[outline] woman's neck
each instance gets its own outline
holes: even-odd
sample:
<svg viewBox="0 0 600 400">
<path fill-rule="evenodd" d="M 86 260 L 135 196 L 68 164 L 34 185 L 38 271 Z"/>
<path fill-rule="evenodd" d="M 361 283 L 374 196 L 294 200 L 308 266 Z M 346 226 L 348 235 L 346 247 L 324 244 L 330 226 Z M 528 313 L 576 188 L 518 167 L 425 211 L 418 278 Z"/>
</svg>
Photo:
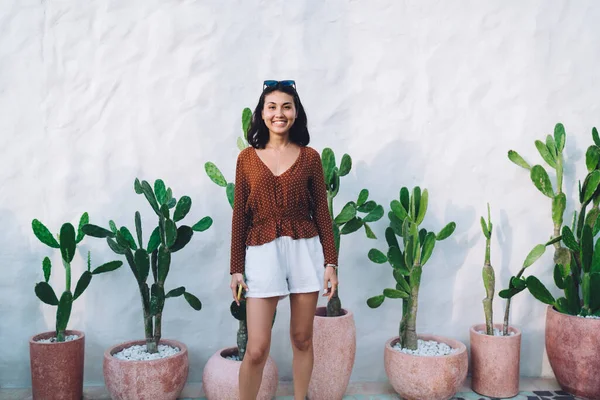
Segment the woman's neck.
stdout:
<svg viewBox="0 0 600 400">
<path fill-rule="evenodd" d="M 290 144 L 289 135 L 281 136 L 271 134 L 268 142 L 265 147 L 266 148 L 272 148 L 280 150 L 286 147 Z"/>
</svg>

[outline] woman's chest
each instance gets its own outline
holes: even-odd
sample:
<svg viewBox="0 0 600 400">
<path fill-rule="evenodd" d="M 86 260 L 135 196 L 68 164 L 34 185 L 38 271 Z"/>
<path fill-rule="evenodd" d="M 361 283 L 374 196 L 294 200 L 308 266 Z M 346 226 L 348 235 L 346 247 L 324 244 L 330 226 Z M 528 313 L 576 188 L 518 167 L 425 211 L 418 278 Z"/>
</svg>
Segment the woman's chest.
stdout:
<svg viewBox="0 0 600 400">
<path fill-rule="evenodd" d="M 283 200 L 287 203 L 291 201 L 295 202 L 307 200 L 310 195 L 310 177 L 305 168 L 299 164 L 291 167 L 284 173 L 278 176 L 274 175 L 269 169 L 264 166 L 257 165 L 252 175 L 248 177 L 249 187 L 249 197 L 250 203 L 258 203 L 271 202 L 268 200 Z"/>
</svg>

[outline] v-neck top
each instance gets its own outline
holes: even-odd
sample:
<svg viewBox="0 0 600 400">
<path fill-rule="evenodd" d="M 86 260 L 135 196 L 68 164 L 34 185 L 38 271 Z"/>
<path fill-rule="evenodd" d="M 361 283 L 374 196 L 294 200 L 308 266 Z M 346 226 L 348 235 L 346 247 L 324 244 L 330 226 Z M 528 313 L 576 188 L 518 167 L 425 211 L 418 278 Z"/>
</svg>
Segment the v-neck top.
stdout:
<svg viewBox="0 0 600 400">
<path fill-rule="evenodd" d="M 337 253 L 335 247 L 332 222 L 328 207 L 326 185 L 320 155 L 315 149 L 307 146 L 300 146 L 300 152 L 293 164 L 285 171 L 279 175 L 274 175 L 252 146 L 241 151 L 238 156 L 236 166 L 231 245 L 230 273 L 244 273 L 246 246 L 253 246 L 267 243 L 281 236 L 288 236 L 294 239 L 311 238 L 318 235 L 323 248 L 325 264 L 337 264 Z"/>
</svg>

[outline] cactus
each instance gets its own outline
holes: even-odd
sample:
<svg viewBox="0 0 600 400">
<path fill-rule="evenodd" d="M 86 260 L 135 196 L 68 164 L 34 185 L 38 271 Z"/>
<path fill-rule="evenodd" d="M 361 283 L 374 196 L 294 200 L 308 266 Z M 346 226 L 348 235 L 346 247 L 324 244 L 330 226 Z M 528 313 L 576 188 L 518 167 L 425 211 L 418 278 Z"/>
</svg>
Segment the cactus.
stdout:
<svg viewBox="0 0 600 400">
<path fill-rule="evenodd" d="M 233 300 L 230 306 L 230 311 L 232 316 L 239 321 L 239 327 L 237 333 L 237 341 L 238 355 L 239 361 L 243 361 L 246 352 L 247 342 L 248 340 L 246 310 L 246 300 L 244 295 L 240 289 L 239 305 Z M 276 318 L 276 317 L 276 309 L 272 321 L 272 327 L 274 323 Z"/>
<path fill-rule="evenodd" d="M 387 288 L 383 290 L 383 294 L 374 296 L 367 300 L 367 305 L 371 308 L 377 308 L 384 302 L 385 298 L 395 299 L 399 298 L 403 300 L 402 309 L 402 317 L 399 329 L 400 344 L 402 348 L 416 350 L 418 346 L 416 323 L 419 291 L 423 266 L 427 263 L 433 252 L 436 241 L 442 241 L 449 237 L 454 231 L 457 225 L 451 221 L 437 234 L 420 227 L 425 217 L 428 205 L 428 189 L 422 190 L 417 186 L 412 189 L 412 196 L 405 186 L 400 191 L 400 199 L 391 201 L 391 210 L 388 214 L 390 225 L 386 228 L 385 235 L 388 246 L 386 254 L 374 248 L 369 251 L 368 256 L 371 261 L 380 264 L 389 262 L 392 267 L 393 276 L 396 282 L 395 288 Z M 396 237 L 400 236 L 402 240 L 402 249 Z"/>
<path fill-rule="evenodd" d="M 227 182 L 227 181 L 219 169 L 214 163 L 209 161 L 205 163 L 205 171 L 208 177 L 216 184 L 226 188 L 226 195 L 231 208 L 234 206 L 234 202 L 235 182 Z M 243 137 L 238 137 L 237 142 L 238 149 L 241 151 L 249 146 L 247 136 L 249 130 L 252 117 L 252 111 L 248 108 L 244 108 L 242 114 L 242 123 Z"/>
<path fill-rule="evenodd" d="M 493 314 L 493 300 L 495 288 L 495 273 L 491 263 L 490 253 L 491 251 L 491 239 L 493 228 L 490 216 L 490 208 L 488 203 L 487 207 L 488 211 L 488 215 L 487 224 L 483 217 L 481 217 L 481 224 L 484 235 L 486 239 L 486 249 L 484 265 L 482 272 L 482 276 L 486 293 L 486 296 L 483 300 L 483 305 L 486 323 L 486 331 L 487 335 L 494 335 Z"/>
<path fill-rule="evenodd" d="M 56 321 L 56 342 L 65 342 L 65 333 L 70 317 L 73 302 L 82 295 L 89 285 L 93 276 L 118 269 L 122 265 L 122 261 L 112 261 L 97 267 L 92 271 L 91 266 L 91 256 L 89 251 L 87 257 L 87 269 L 81 275 L 75 287 L 74 293 L 71 289 L 71 281 L 72 275 L 71 264 L 77 249 L 77 245 L 84 239 L 85 234 L 82 228 L 90 220 L 87 212 L 81 216 L 77 232 L 71 223 L 64 223 L 61 227 L 60 232 L 55 239 L 49 229 L 37 219 L 32 220 L 32 229 L 36 237 L 43 243 L 51 248 L 60 249 L 62 261 L 65 271 L 65 288 L 59 300 L 49 282 L 52 269 L 50 257 L 43 258 L 42 267 L 44 280 L 36 284 L 34 291 L 37 297 L 43 302 L 49 305 L 57 306 Z"/>
<path fill-rule="evenodd" d="M 502 332 L 504 336 L 508 336 L 509 322 L 509 316 L 512 297 L 519 293 L 527 288 L 531 292 L 542 297 L 551 296 L 549 292 L 543 293 L 540 287 L 541 283 L 535 276 L 523 277 L 524 272 L 540 258 L 545 252 L 547 246 L 556 244 L 561 240 L 561 236 L 554 238 L 543 244 L 536 245 L 528 254 L 523 263 L 522 267 L 516 276 L 512 276 L 509 281 L 509 288 L 499 291 L 499 297 L 506 299 L 504 319 Z"/>
<path fill-rule="evenodd" d="M 137 243 L 129 229 L 124 226 L 118 229 L 115 223 L 111 220 L 108 229 L 90 224 L 83 225 L 83 232 L 89 236 L 106 239 L 109 248 L 119 255 L 124 255 L 137 282 L 142 302 L 147 352 L 157 353 L 162 333 L 162 315 L 166 299 L 183 296 L 190 306 L 197 311 L 202 307 L 201 301 L 194 295 L 188 292 L 183 285 L 165 293 L 165 284 L 171 265 L 172 254 L 184 248 L 190 241 L 194 232 L 203 232 L 211 227 L 213 220 L 209 217 L 204 217 L 191 227 L 187 225 L 176 226 L 189 213 L 192 202 L 189 196 L 183 196 L 177 201 L 173 196 L 172 190 L 159 178 L 154 183 L 154 191 L 147 181 L 140 182 L 136 177 L 134 184 L 135 192 L 144 196 L 158 217 L 158 225 L 153 230 L 145 248 L 143 241 L 141 215 L 136 210 L 135 217 L 135 227 Z M 154 282 L 150 287 L 146 281 L 151 273 Z"/>
<path fill-rule="evenodd" d="M 378 221 L 384 214 L 384 209 L 374 201 L 368 199 L 370 192 L 366 189 L 362 189 L 359 194 L 356 202 L 352 201 L 348 202 L 342 209 L 338 215 L 334 218 L 333 201 L 339 192 L 340 186 L 340 178 L 347 175 L 350 171 L 352 166 L 352 159 L 348 154 L 344 154 L 341 159 L 340 166 L 336 166 L 336 159 L 333 150 L 329 148 L 325 148 L 322 153 L 321 157 L 327 191 L 328 206 L 333 225 L 335 247 L 338 254 L 339 254 L 341 235 L 346 235 L 355 232 L 363 226 L 368 239 L 377 239 L 377 238 L 368 223 Z M 339 298 L 339 284 L 338 289 L 327 303 L 327 316 L 330 317 L 342 315 L 341 306 L 341 302 Z M 362 218 L 359 213 L 365 214 Z"/>
<path fill-rule="evenodd" d="M 237 334 L 237 340 L 238 356 L 240 361 L 242 361 L 245 355 L 247 344 L 248 337 L 247 334 L 246 304 L 246 301 L 243 297 L 239 299 L 239 305 L 234 301 L 232 301 L 230 308 L 231 315 L 237 320 L 239 321 L 239 326 Z"/>
<path fill-rule="evenodd" d="M 563 217 L 566 207 L 566 196 L 562 193 L 563 159 L 562 152 L 565 146 L 566 136 L 563 124 L 557 123 L 554 130 L 554 137 L 548 135 L 545 146 L 539 139 L 535 143 L 542 158 L 557 171 L 556 194 L 545 171 L 541 166 L 530 167 L 515 151 L 509 151 L 509 159 L 524 168 L 530 169 L 535 186 L 545 195 L 552 198 L 552 216 L 554 227 L 554 237 L 552 241 L 555 247 L 554 260 L 554 284 L 564 292 L 564 297 L 555 299 L 542 282 L 533 276 L 527 277 L 527 288 L 535 298 L 554 307 L 559 312 L 572 315 L 587 316 L 592 315 L 600 317 L 600 240 L 593 242 L 600 229 L 598 220 L 600 199 L 600 140 L 596 127 L 592 129 L 593 144 L 589 146 L 586 152 L 586 167 L 588 172 L 583 182 L 579 181 L 579 212 L 575 212 L 571 226 L 563 225 Z"/>
<path fill-rule="evenodd" d="M 246 302 L 243 292 L 241 295 L 239 307 L 236 302 L 232 301 L 230 308 L 232 316 L 239 321 L 239 327 L 237 333 L 237 338 L 238 356 L 240 361 L 244 359 L 248 338 L 247 334 L 246 311 Z M 226 188 L 226 194 L 229 205 L 232 209 L 234 205 L 235 182 L 227 182 L 227 181 L 217 166 L 211 162 L 205 162 L 205 171 L 208 177 L 217 185 Z M 247 137 L 252 117 L 252 111 L 248 108 L 244 108 L 242 112 L 242 126 L 243 136 L 237 138 L 237 148 L 241 151 L 249 146 Z M 276 316 L 276 311 L 273 320 L 273 324 Z"/>
</svg>

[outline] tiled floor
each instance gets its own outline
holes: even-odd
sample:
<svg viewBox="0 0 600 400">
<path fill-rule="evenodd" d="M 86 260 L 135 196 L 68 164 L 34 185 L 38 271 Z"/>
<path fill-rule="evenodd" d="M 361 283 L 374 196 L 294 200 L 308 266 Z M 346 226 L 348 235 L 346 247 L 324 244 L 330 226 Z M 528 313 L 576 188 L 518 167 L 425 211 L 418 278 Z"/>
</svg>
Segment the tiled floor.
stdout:
<svg viewBox="0 0 600 400">
<path fill-rule="evenodd" d="M 560 391 L 555 392 L 547 391 L 529 391 L 520 393 L 518 396 L 511 398 L 511 400 L 565 400 L 574 400 L 577 398 Z M 344 397 L 343 400 L 398 400 L 401 398 L 395 394 L 367 395 L 360 395 L 349 395 Z M 451 399 L 454 400 L 488 400 L 491 398 L 478 395 L 472 392 L 461 392 Z M 293 400 L 293 396 L 284 396 L 275 398 L 278 400 Z M 197 399 L 189 399 L 193 400 Z"/>
<path fill-rule="evenodd" d="M 579 400 L 579 399 L 561 391 L 554 379 L 522 378 L 520 384 L 522 392 L 510 400 Z M 399 400 L 400 398 L 387 382 L 352 382 L 349 386 L 344 400 Z M 31 393 L 29 389 L 5 389 L 0 389 L 0 400 L 31 400 Z M 85 387 L 84 392 L 84 400 L 110 400 L 110 397 L 103 386 Z M 207 400 L 203 396 L 201 384 L 187 384 L 182 394 L 181 400 Z M 482 396 L 470 391 L 470 384 L 469 379 L 452 400 L 490 400 L 489 397 Z M 278 389 L 276 400 L 293 400 L 292 382 L 280 382 Z"/>
</svg>

